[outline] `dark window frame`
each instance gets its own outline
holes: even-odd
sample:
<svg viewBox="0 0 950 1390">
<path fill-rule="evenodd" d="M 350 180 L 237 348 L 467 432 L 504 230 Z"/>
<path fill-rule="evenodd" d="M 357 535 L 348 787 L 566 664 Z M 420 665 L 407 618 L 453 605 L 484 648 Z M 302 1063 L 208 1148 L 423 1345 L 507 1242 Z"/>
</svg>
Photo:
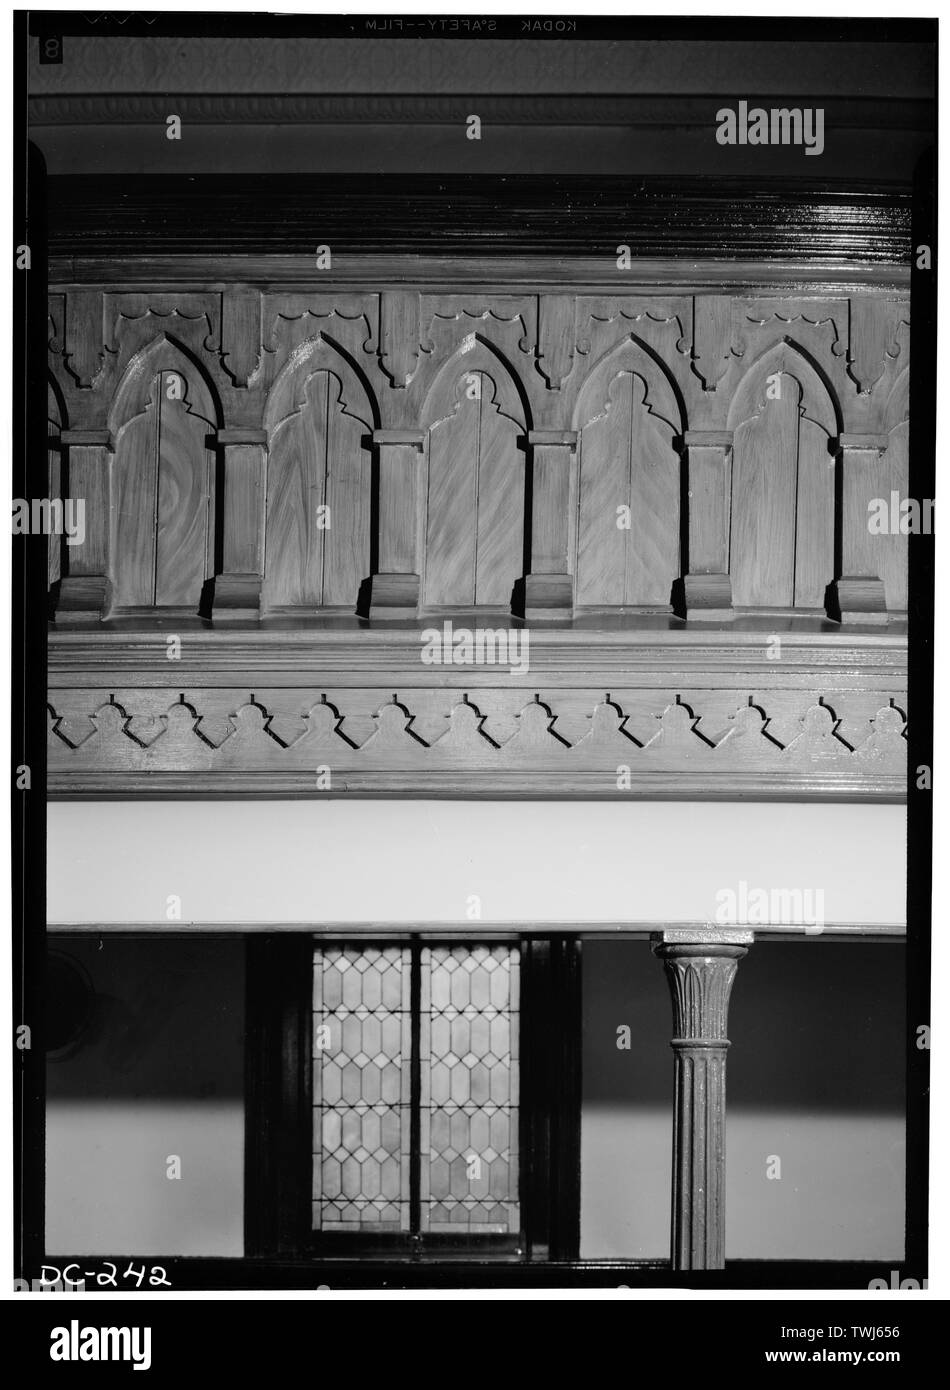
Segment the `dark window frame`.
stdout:
<svg viewBox="0 0 950 1390">
<path fill-rule="evenodd" d="M 523 1226 L 519 1237 L 470 1235 L 394 1236 L 376 1241 L 363 1234 L 315 1237 L 311 1227 L 311 1127 L 310 1076 L 313 947 L 324 938 L 307 933 L 266 933 L 247 938 L 247 973 L 245 1199 L 245 1255 L 249 1258 L 291 1258 L 311 1261 L 438 1262 L 479 1261 L 524 1263 L 578 1260 L 580 1239 L 581 945 L 579 936 L 505 938 L 475 933 L 446 939 L 457 944 L 499 939 L 518 945 L 521 953 L 520 1057 L 520 1195 Z M 389 946 L 430 940 L 424 933 L 380 938 Z M 365 938 L 334 935 L 334 942 L 370 944 Z"/>
</svg>

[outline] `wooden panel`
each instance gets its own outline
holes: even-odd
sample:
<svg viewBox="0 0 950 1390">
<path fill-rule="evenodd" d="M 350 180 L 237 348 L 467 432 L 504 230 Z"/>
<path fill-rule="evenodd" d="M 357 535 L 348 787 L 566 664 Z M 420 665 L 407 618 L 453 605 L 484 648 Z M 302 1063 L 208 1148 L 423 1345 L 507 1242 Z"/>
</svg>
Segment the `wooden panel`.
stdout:
<svg viewBox="0 0 950 1390">
<path fill-rule="evenodd" d="M 568 569 L 569 502 L 570 492 L 570 455 L 568 446 L 536 443 L 533 447 L 533 498 L 531 544 L 531 566 L 533 574 L 564 574 Z"/>
<path fill-rule="evenodd" d="M 201 403 L 210 418 L 203 389 L 174 370 L 157 373 L 144 411 L 122 428 L 113 465 L 112 571 L 115 604 L 120 607 L 156 606 L 198 608 L 203 583 L 212 571 L 212 455 L 205 443 L 214 426 L 191 405 Z"/>
<path fill-rule="evenodd" d="M 144 413 L 131 420 L 121 432 L 112 468 L 112 527 L 111 564 L 115 605 L 122 607 L 135 607 L 154 604 L 156 538 L 155 515 L 158 469 L 159 400 L 160 376 L 156 380 Z"/>
<path fill-rule="evenodd" d="M 729 505 L 731 456 L 726 444 L 702 445 L 690 443 L 688 467 L 689 493 L 689 566 L 691 574 L 726 574 L 729 566 Z"/>
<path fill-rule="evenodd" d="M 870 506 L 877 499 L 889 500 L 892 483 L 891 462 L 886 451 L 874 446 L 873 441 L 868 448 L 848 446 L 842 452 L 842 569 L 844 575 L 882 578 L 891 539 L 885 535 L 872 534 L 869 525 Z"/>
<path fill-rule="evenodd" d="M 631 605 L 669 603 L 672 583 L 680 571 L 679 553 L 680 459 L 672 445 L 673 429 L 665 421 L 649 412 L 646 402 L 646 386 L 642 378 L 630 377 L 632 394 L 631 489 L 632 526 L 628 535 L 625 601 Z"/>
<path fill-rule="evenodd" d="M 578 529 L 575 581 L 575 600 L 578 606 L 598 604 L 619 605 L 625 601 L 626 557 L 629 532 L 618 528 L 617 506 L 629 503 L 632 400 L 629 373 L 615 380 L 609 409 L 583 428 L 580 438 Z"/>
<path fill-rule="evenodd" d="M 263 330 L 258 325 L 258 291 L 245 280 L 223 287 L 85 293 L 64 287 L 51 297 L 50 339 L 57 396 L 78 440 L 68 453 L 73 494 L 86 498 L 87 542 L 61 554 L 74 578 L 106 574 L 107 534 L 95 515 L 107 479 L 96 472 L 106 453 L 82 453 L 86 438 L 118 438 L 116 506 L 126 511 L 115 569 L 120 606 L 149 607 L 148 580 L 124 575 L 124 563 L 155 569 L 135 487 L 124 497 L 125 454 L 148 449 L 135 415 L 148 416 L 148 384 L 178 361 L 192 392 L 189 414 L 217 424 L 225 454 L 221 565 L 215 617 L 258 615 L 258 577 L 271 608 L 332 606 L 351 612 L 358 598 L 375 620 L 416 616 L 421 574 L 426 605 L 507 607 L 523 574 L 526 617 L 570 623 L 575 609 L 666 607 L 683 565 L 679 554 L 682 472 L 674 439 L 689 451 L 689 567 L 684 594 L 690 621 L 757 605 L 822 609 L 837 559 L 845 576 L 868 579 L 902 543 L 887 536 L 868 541 L 865 493 L 889 497 L 890 479 L 850 444 L 839 471 L 826 448 L 834 438 L 883 440 L 900 416 L 908 337 L 906 300 L 891 293 L 879 313 L 842 294 L 784 295 L 775 283 L 768 298 L 732 291 L 658 294 L 642 286 L 584 296 L 564 287 L 512 297 L 500 281 L 458 294 L 413 280 L 401 289 L 385 289 L 366 264 L 359 272 L 367 292 L 289 286 L 263 296 Z M 103 319 L 104 359 L 91 387 L 78 387 L 69 343 L 92 342 Z M 784 432 L 793 404 L 764 398 L 770 380 L 798 396 L 800 455 Z M 194 587 L 198 572 L 158 556 L 173 587 L 157 592 L 169 600 Z M 531 451 L 531 555 L 524 564 L 524 435 Z M 338 381 L 322 403 L 305 393 L 318 363 Z M 266 436 L 275 446 L 264 498 L 263 460 L 253 450 Z M 161 474 L 175 490 L 189 482 L 166 457 Z M 273 533 L 263 556 L 261 512 L 268 507 Z M 833 489 L 844 473 L 843 506 L 835 516 Z M 321 530 L 314 511 L 330 505 L 330 529 Z M 177 514 L 179 545 L 196 538 Z M 307 470 L 295 485 L 284 475 L 289 467 Z M 468 382 L 485 383 L 482 394 L 469 400 Z M 858 392 L 854 374 L 871 379 L 871 390 Z M 713 576 L 709 593 L 695 582 Z"/>
<path fill-rule="evenodd" d="M 429 447 L 424 602 L 434 606 L 510 605 L 514 584 L 523 572 L 524 494 L 524 461 L 517 444 L 519 427 L 496 408 L 494 381 L 483 372 L 471 372 L 459 379 L 457 410 L 430 430 Z"/>
<path fill-rule="evenodd" d="M 490 399 L 492 392 L 490 379 L 483 378 L 477 462 L 477 534 L 474 601 L 476 605 L 510 605 L 514 583 L 524 570 L 524 454 L 517 446 L 518 426 L 500 413 Z"/>
<path fill-rule="evenodd" d="M 261 445 L 256 443 L 243 444 L 229 444 L 226 449 L 226 464 L 224 490 L 223 551 L 223 571 L 228 574 L 259 574 L 262 567 L 261 511 L 263 466 Z"/>
<path fill-rule="evenodd" d="M 760 413 L 736 429 L 734 447 L 730 570 L 735 606 L 791 606 L 794 599 L 794 551 L 800 387 L 794 379 L 781 372 L 781 398 L 766 400 Z"/>
<path fill-rule="evenodd" d="M 416 532 L 417 478 L 419 470 L 419 451 L 414 444 L 386 443 L 379 445 L 379 571 L 388 574 L 416 574 L 418 562 Z"/>
<path fill-rule="evenodd" d="M 67 547 L 65 554 L 67 571 L 70 576 L 103 575 L 106 569 L 108 548 L 109 486 L 109 455 L 104 445 L 70 445 L 68 451 L 69 496 L 85 499 L 85 538 L 81 544 Z"/>
<path fill-rule="evenodd" d="M 369 572 L 369 458 L 363 442 L 365 426 L 344 410 L 341 380 L 332 372 L 319 371 L 308 380 L 304 407 L 275 430 L 269 456 L 265 597 L 269 605 L 331 605 L 354 607 L 361 582 Z"/>
<path fill-rule="evenodd" d="M 797 607 L 824 608 L 827 587 L 834 579 L 835 461 L 828 447 L 828 436 L 822 428 L 807 418 L 802 418 L 799 423 L 797 510 L 795 526 L 795 573 L 794 602 Z"/>
<path fill-rule="evenodd" d="M 888 610 L 906 610 L 908 605 L 908 538 L 898 533 L 873 538 L 879 554 L 878 575 L 884 582 Z M 906 420 L 890 431 L 888 447 L 884 459 L 886 467 L 886 491 L 881 494 L 889 499 L 893 491 L 898 492 L 901 499 L 908 497 L 909 489 L 908 458 L 909 424 Z"/>
<path fill-rule="evenodd" d="M 179 374 L 170 372 L 161 374 L 158 483 L 156 514 L 157 528 L 154 602 L 159 606 L 179 606 L 197 609 L 203 584 L 213 568 L 210 553 L 211 457 L 204 442 L 212 428 L 210 422 L 192 414 L 186 400 L 178 397 L 173 381 Z"/>
<path fill-rule="evenodd" d="M 583 429 L 581 446 L 577 573 L 577 604 L 582 605 L 663 605 L 669 603 L 672 584 L 679 572 L 679 457 L 672 445 L 673 427 L 649 411 L 646 382 L 638 374 L 626 371 L 615 377 L 609 389 L 607 409 Z"/>
<path fill-rule="evenodd" d="M 323 604 L 355 608 L 360 584 L 370 570 L 370 457 L 363 445 L 366 430 L 362 423 L 344 412 L 341 397 L 335 396 L 332 381 L 328 403 L 326 500 L 332 525 L 324 532 L 324 565 Z"/>
<path fill-rule="evenodd" d="M 52 386 L 48 385 L 48 432 L 50 443 L 48 451 L 47 495 L 50 499 L 61 498 L 61 460 L 60 447 L 58 442 L 62 426 L 59 409 Z M 52 586 L 61 578 L 61 551 L 63 543 L 63 537 L 50 534 L 48 544 L 48 585 Z"/>
</svg>

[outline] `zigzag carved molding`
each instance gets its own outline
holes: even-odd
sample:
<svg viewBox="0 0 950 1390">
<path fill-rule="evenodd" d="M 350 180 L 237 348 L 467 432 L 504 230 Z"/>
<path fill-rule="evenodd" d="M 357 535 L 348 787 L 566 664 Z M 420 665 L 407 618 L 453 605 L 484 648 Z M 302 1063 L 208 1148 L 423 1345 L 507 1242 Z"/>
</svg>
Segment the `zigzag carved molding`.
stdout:
<svg viewBox="0 0 950 1390">
<path fill-rule="evenodd" d="M 582 789 L 606 795 L 633 790 L 642 774 L 645 793 L 657 794 L 651 776 L 699 777 L 716 795 L 772 783 L 789 794 L 855 789 L 900 796 L 906 772 L 905 715 L 893 700 L 881 704 L 858 741 L 845 740 L 832 704 L 805 691 L 795 735 L 778 739 L 766 711 L 749 696 L 738 703 L 724 731 L 712 736 L 703 731 L 701 716 L 677 695 L 658 693 L 654 714 L 636 721 L 607 692 L 588 710 L 586 730 L 571 738 L 561 730 L 556 709 L 539 694 L 527 699 L 513 718 L 514 732 L 504 732 L 467 696 L 445 691 L 444 712 L 436 721 L 429 715 L 420 733 L 410 705 L 395 692 L 371 717 L 348 717 L 336 702 L 297 691 L 297 713 L 273 713 L 251 695 L 226 716 L 204 715 L 183 693 L 158 716 L 138 716 L 113 698 L 84 714 L 63 716 L 49 706 L 48 759 L 51 791 L 101 789 L 113 777 L 144 791 L 150 773 L 196 777 L 194 791 L 208 790 L 208 777 L 272 774 L 277 791 L 282 777 L 289 777 L 288 791 L 300 787 L 300 773 L 312 778 L 317 769 L 357 774 L 364 789 L 397 773 L 405 777 L 404 794 L 424 793 L 428 778 L 453 773 L 460 791 L 485 791 L 499 774 L 505 788 L 529 793 L 535 775 L 564 774 L 567 791 Z"/>
</svg>

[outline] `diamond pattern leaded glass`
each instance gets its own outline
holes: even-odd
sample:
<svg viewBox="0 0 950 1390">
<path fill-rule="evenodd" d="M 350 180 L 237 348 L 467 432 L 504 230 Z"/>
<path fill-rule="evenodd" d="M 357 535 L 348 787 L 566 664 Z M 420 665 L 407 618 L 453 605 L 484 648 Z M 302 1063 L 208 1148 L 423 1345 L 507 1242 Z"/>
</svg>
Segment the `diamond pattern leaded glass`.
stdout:
<svg viewBox="0 0 950 1390">
<path fill-rule="evenodd" d="M 410 1049 L 410 953 L 407 948 L 344 947 L 315 950 L 313 977 L 313 1151 L 312 1229 L 323 1232 L 407 1232 L 410 1227 L 409 1159 Z"/>
<path fill-rule="evenodd" d="M 521 1225 L 518 1195 L 518 1053 L 519 953 L 516 947 L 498 946 L 423 948 L 421 955 L 421 1169 L 420 1226 L 423 1233 L 515 1234 Z"/>
</svg>

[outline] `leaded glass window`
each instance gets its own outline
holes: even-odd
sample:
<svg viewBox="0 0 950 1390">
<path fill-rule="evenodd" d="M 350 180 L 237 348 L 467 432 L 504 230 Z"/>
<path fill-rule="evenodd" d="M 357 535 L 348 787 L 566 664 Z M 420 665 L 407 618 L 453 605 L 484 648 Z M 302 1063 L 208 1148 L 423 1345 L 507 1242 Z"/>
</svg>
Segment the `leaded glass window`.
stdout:
<svg viewBox="0 0 950 1390">
<path fill-rule="evenodd" d="M 312 1223 L 315 1233 L 390 1236 L 513 1236 L 521 1225 L 518 1179 L 519 1081 L 519 950 L 511 945 L 385 946 L 344 945 L 316 947 L 313 959 L 313 1108 Z"/>
</svg>

